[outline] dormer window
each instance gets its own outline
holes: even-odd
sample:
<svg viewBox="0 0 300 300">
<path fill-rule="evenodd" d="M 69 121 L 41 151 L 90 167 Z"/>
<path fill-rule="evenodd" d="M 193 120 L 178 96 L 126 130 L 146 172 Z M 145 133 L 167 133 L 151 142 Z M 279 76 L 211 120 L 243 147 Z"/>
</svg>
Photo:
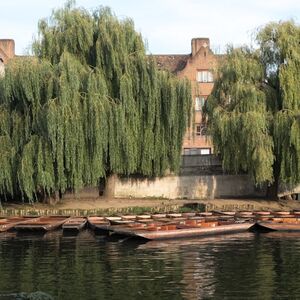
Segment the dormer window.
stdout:
<svg viewBox="0 0 300 300">
<path fill-rule="evenodd" d="M 197 72 L 197 82 L 208 83 L 213 82 L 213 76 L 212 72 L 211 72 L 207 70 L 200 70 L 198 71 Z"/>
</svg>

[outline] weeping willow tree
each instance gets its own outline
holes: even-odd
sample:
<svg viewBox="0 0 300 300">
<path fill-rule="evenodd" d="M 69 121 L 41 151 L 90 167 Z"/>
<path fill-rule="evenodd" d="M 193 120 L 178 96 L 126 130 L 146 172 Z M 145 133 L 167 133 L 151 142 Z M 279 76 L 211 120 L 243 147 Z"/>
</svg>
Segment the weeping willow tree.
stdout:
<svg viewBox="0 0 300 300">
<path fill-rule="evenodd" d="M 57 191 L 63 192 L 67 189 L 77 189 L 87 185 L 98 185 L 99 179 L 111 174 L 141 174 L 147 176 L 161 176 L 168 170 L 176 172 L 179 167 L 182 142 L 189 116 L 191 105 L 191 88 L 188 81 L 178 79 L 166 72 L 158 71 L 154 60 L 146 54 L 142 37 L 135 30 L 131 19 L 118 20 L 109 8 L 102 8 L 91 13 L 68 2 L 64 8 L 54 11 L 50 19 L 39 21 L 39 36 L 33 44 L 33 57 L 17 58 L 10 61 L 6 68 L 5 76 L 0 82 L 0 194 L 11 197 L 21 195 L 30 201 L 37 199 L 39 195 L 50 195 Z"/>
<path fill-rule="evenodd" d="M 272 199 L 277 197 L 279 182 L 291 184 L 296 184 L 300 182 L 300 34 L 300 27 L 292 21 L 276 23 L 270 23 L 258 31 L 257 38 L 259 48 L 255 50 L 247 47 L 237 48 L 229 48 L 226 56 L 220 64 L 218 71 L 218 78 L 212 94 L 208 99 L 206 108 L 215 150 L 220 154 L 225 169 L 236 173 L 242 170 L 251 174 L 257 184 L 268 183 L 268 194 Z"/>
</svg>

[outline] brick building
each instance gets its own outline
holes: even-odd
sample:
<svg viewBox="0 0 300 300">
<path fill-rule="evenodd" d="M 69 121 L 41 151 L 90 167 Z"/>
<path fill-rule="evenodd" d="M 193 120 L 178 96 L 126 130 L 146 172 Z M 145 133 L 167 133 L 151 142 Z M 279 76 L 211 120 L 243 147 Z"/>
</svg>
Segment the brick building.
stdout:
<svg viewBox="0 0 300 300">
<path fill-rule="evenodd" d="M 4 74 L 4 66 L 9 60 L 15 56 L 15 45 L 14 40 L 10 39 L 0 39 L 0 76 Z"/>
<path fill-rule="evenodd" d="M 159 68 L 168 70 L 180 77 L 187 77 L 191 82 L 192 86 L 193 108 L 193 123 L 186 133 L 183 142 L 183 155 L 203 155 L 212 153 L 212 147 L 209 136 L 207 136 L 206 128 L 202 121 L 202 109 L 205 101 L 212 90 L 213 86 L 213 69 L 215 68 L 218 56 L 214 54 L 210 48 L 210 42 L 208 38 L 194 38 L 191 42 L 191 53 L 184 55 L 153 55 Z M 15 44 L 13 39 L 0 39 L 0 75 L 4 73 L 4 66 L 9 60 L 15 56 Z"/>
<path fill-rule="evenodd" d="M 159 68 L 168 70 L 180 77 L 187 77 L 191 82 L 192 86 L 193 108 L 193 123 L 186 133 L 183 143 L 183 155 L 203 155 L 212 153 L 212 146 L 205 125 L 202 121 L 202 110 L 204 103 L 211 92 L 213 87 L 214 81 L 213 71 L 216 66 L 218 56 L 214 54 L 210 48 L 210 42 L 208 38 L 194 38 L 191 42 L 191 53 L 186 55 L 153 55 Z"/>
</svg>

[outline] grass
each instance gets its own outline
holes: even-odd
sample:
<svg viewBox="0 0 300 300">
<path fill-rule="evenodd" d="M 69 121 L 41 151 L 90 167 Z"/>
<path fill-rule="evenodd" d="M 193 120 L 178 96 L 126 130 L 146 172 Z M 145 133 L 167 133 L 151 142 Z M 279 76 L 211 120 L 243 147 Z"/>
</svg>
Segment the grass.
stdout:
<svg viewBox="0 0 300 300">
<path fill-rule="evenodd" d="M 114 216 L 122 214 L 126 215 L 131 214 L 136 215 L 145 214 L 176 212 L 180 213 L 184 212 L 199 211 L 205 211 L 205 205 L 199 204 L 200 205 L 192 206 L 168 205 L 163 206 L 151 207 L 141 207 L 139 206 L 123 208 L 94 209 L 34 209 L 30 208 L 26 209 L 16 209 L 14 208 L 0 209 L 0 216 L 16 216 L 29 215 L 33 216 L 44 215 L 59 215 L 82 216 L 96 215 L 103 216 Z"/>
</svg>

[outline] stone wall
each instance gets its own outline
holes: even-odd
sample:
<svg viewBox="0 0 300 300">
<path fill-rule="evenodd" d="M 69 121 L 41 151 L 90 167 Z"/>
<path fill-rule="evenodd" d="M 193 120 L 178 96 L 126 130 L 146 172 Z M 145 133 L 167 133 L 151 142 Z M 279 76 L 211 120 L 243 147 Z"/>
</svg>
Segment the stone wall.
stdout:
<svg viewBox="0 0 300 300">
<path fill-rule="evenodd" d="M 178 176 L 171 175 L 160 178 L 150 179 L 132 178 L 134 177 L 122 178 L 114 176 L 108 179 L 107 193 L 110 197 L 121 198 L 137 198 L 152 197 L 174 199 L 178 198 L 197 199 L 211 199 L 220 198 L 243 197 L 259 197 L 264 195 L 265 191 L 256 187 L 247 175 L 212 175 Z"/>
</svg>

